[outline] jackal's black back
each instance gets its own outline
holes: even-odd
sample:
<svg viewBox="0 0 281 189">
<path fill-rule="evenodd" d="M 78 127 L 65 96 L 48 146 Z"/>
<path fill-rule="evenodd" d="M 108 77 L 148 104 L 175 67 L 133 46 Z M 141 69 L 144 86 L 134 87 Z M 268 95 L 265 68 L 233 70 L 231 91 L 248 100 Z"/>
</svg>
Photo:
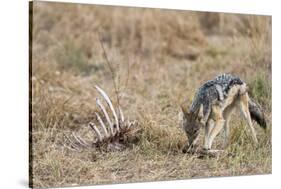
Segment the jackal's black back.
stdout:
<svg viewBox="0 0 281 189">
<path fill-rule="evenodd" d="M 223 89 L 223 93 L 224 92 L 227 94 L 230 88 L 234 85 L 242 85 L 244 83 L 239 77 L 229 74 L 223 74 L 218 76 L 214 79 L 214 83 L 217 84 L 221 85 Z"/>
<path fill-rule="evenodd" d="M 204 117 L 209 111 L 210 113 L 210 107 L 213 102 L 220 100 L 220 96 L 223 95 L 227 95 L 227 92 L 228 94 L 230 88 L 234 85 L 241 85 L 244 83 L 239 77 L 229 74 L 221 74 L 216 77 L 212 80 L 210 80 L 204 83 L 198 90 L 195 95 L 192 103 L 190 109 L 191 112 L 196 112 L 199 110 L 201 103 L 203 106 L 203 111 Z"/>
</svg>

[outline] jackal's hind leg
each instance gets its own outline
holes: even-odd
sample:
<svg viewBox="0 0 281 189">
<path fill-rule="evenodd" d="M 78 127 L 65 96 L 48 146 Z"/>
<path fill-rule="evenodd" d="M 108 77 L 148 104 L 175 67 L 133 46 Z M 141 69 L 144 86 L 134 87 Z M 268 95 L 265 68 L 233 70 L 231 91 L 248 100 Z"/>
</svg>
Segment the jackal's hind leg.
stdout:
<svg viewBox="0 0 281 189">
<path fill-rule="evenodd" d="M 243 115 L 247 121 L 247 123 L 250 128 L 250 130 L 252 134 L 253 139 L 256 145 L 258 144 L 258 140 L 257 139 L 255 130 L 253 126 L 249 110 L 248 104 L 249 98 L 247 93 L 246 93 L 240 96 L 240 109 Z"/>
<path fill-rule="evenodd" d="M 226 119 L 224 126 L 224 148 L 228 148 L 227 147 L 229 143 L 229 124 L 232 112 L 233 112 L 233 106 L 228 107 L 224 112 L 223 114 L 225 121 Z"/>
</svg>

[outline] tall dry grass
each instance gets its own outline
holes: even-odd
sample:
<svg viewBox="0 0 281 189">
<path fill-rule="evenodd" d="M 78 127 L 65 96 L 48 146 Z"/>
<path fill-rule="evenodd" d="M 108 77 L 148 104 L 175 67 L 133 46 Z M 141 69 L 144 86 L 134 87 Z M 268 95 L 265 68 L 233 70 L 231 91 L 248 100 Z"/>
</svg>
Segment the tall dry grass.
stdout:
<svg viewBox="0 0 281 189">
<path fill-rule="evenodd" d="M 53 3 L 41 2 L 34 2 L 33 12 L 31 90 L 32 96 L 32 158 L 33 187 L 68 186 L 82 184 L 98 184 L 196 178 L 204 177 L 261 174 L 271 173 L 271 17 L 261 16 L 153 9 Z M 257 148 L 253 146 L 245 122 L 236 114 L 232 120 L 230 145 L 222 155 L 215 158 L 206 157 L 202 159 L 180 152 L 186 141 L 185 134 L 179 126 L 178 116 L 180 103 L 185 101 L 190 102 L 197 88 L 204 82 L 223 72 L 236 74 L 249 84 L 251 96 L 263 106 L 269 123 L 269 131 L 265 133 L 255 125 L 260 143 Z M 116 104 L 117 100 L 113 82 L 119 88 L 120 103 L 127 117 L 138 120 L 141 131 L 138 135 L 139 140 L 124 151 L 118 152 L 106 152 L 94 150 L 86 150 L 80 153 L 67 150 L 64 146 L 65 140 L 64 136 L 73 132 L 90 132 L 83 126 L 94 118 L 96 92 L 93 86 L 97 84 L 106 90 Z M 112 80 L 112 73 L 107 65 L 100 42 L 101 41 L 114 70 L 114 82 Z M 214 148 L 222 148 L 222 137 L 218 136 L 215 141 Z"/>
</svg>

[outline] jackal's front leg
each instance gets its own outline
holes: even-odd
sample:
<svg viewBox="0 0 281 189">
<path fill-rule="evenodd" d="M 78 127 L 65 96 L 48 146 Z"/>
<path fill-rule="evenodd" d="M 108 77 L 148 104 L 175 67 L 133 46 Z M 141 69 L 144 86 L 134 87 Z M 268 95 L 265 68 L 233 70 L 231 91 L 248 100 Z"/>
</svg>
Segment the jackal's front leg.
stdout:
<svg viewBox="0 0 281 189">
<path fill-rule="evenodd" d="M 204 143 L 203 149 L 206 150 L 208 150 L 209 146 L 209 140 L 210 134 L 214 126 L 214 121 L 212 120 L 208 120 L 208 121 L 205 127 Z"/>
<path fill-rule="evenodd" d="M 224 127 L 224 148 L 227 148 L 229 144 L 229 120 L 231 119 L 227 119 L 225 122 Z"/>
<path fill-rule="evenodd" d="M 210 150 L 211 149 L 214 138 L 216 137 L 223 127 L 225 123 L 225 120 L 221 119 L 215 121 L 215 125 L 213 129 L 211 130 L 208 141 L 208 146 L 207 150 Z"/>
<path fill-rule="evenodd" d="M 213 120 L 208 120 L 207 124 L 205 128 L 205 132 L 204 143 L 203 151 L 200 153 L 205 156 L 206 155 L 212 157 L 216 157 L 216 155 L 220 152 L 222 152 L 222 150 L 212 150 L 211 147 L 212 141 L 209 140 L 213 140 L 214 136 L 215 132 L 214 134 L 214 128 L 218 133 L 219 131 L 217 130 L 219 130 L 216 123 L 216 126 L 215 123 Z M 217 127 L 216 129 L 213 127 Z"/>
<path fill-rule="evenodd" d="M 214 139 L 216 137 L 223 127 L 225 123 L 225 120 L 224 120 L 222 111 L 220 107 L 218 106 L 213 106 L 212 109 L 212 119 L 214 120 L 214 124 L 213 128 L 209 131 L 207 132 L 209 133 L 207 137 L 206 135 L 206 144 L 204 145 L 204 149 L 208 151 L 210 150 Z"/>
</svg>

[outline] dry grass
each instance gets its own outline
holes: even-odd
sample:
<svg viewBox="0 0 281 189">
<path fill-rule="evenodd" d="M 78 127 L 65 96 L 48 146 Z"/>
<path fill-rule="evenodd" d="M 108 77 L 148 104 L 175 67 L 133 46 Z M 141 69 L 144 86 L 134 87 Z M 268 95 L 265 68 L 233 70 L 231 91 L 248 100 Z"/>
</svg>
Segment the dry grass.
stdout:
<svg viewBox="0 0 281 189">
<path fill-rule="evenodd" d="M 34 187 L 68 186 L 72 185 L 135 182 L 221 176 L 264 174 L 271 174 L 271 18 L 251 15 L 222 14 L 150 9 L 143 9 L 35 2 L 33 10 L 33 49 L 31 77 L 32 85 L 32 165 L 33 183 Z M 262 104 L 269 122 L 269 130 L 266 134 L 255 124 L 258 133 L 259 147 L 254 147 L 244 122 L 236 114 L 231 123 L 231 144 L 222 155 L 215 158 L 206 157 L 202 159 L 180 152 L 186 141 L 185 135 L 178 123 L 179 104 L 185 100 L 190 101 L 196 89 L 205 81 L 222 72 L 234 73 L 244 79 L 250 86 L 251 96 Z M 110 71 L 103 56 L 99 35 L 115 71 L 115 81 L 120 91 L 120 102 L 127 116 L 139 121 L 141 130 L 138 141 L 122 152 L 107 152 L 90 150 L 79 153 L 70 151 L 63 147 L 65 140 L 64 135 L 82 130 L 86 124 L 94 118 L 96 92 L 93 86 L 97 84 L 105 89 L 112 97 L 116 97 Z M 218 136 L 213 147 L 222 148 L 222 136 Z"/>
</svg>

